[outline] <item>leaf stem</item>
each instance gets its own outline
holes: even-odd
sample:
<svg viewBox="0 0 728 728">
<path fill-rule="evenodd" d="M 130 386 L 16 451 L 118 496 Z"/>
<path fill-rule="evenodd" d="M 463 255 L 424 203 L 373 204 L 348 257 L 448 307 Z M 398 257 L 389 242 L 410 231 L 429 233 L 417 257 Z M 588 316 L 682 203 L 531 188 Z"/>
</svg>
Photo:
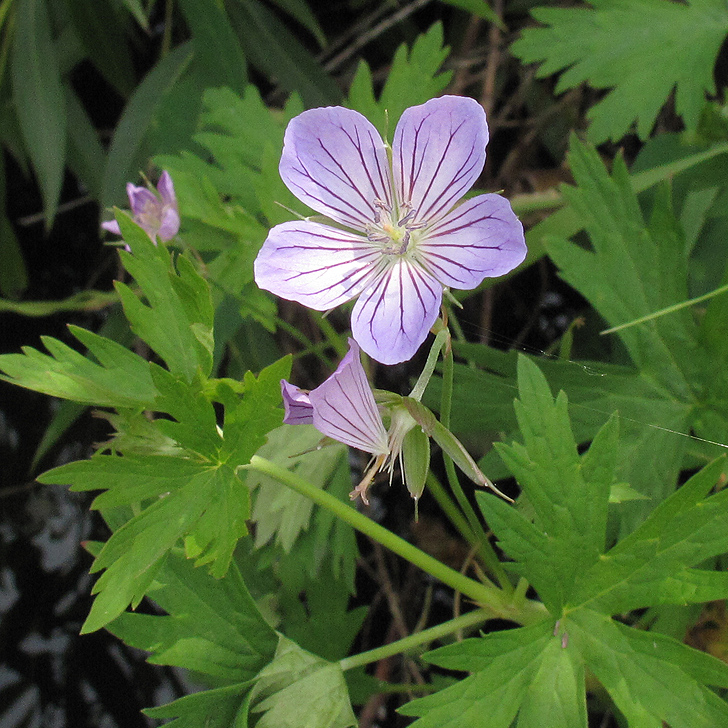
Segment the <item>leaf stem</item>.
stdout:
<svg viewBox="0 0 728 728">
<path fill-rule="evenodd" d="M 346 671 L 402 653 L 407 652 L 459 631 L 468 629 L 484 623 L 493 616 L 489 610 L 480 609 L 475 610 L 433 627 L 416 633 L 374 649 L 342 659 L 339 663 L 342 670 Z"/>
<path fill-rule="evenodd" d="M 240 467 L 267 475 L 287 486 L 328 510 L 345 522 L 400 556 L 471 599 L 494 616 L 508 619 L 524 625 L 540 621 L 546 614 L 544 606 L 540 602 L 528 601 L 515 608 L 510 593 L 478 582 L 452 569 L 370 519 L 350 506 L 287 469 L 258 456 L 253 456 L 250 463 Z"/>
</svg>

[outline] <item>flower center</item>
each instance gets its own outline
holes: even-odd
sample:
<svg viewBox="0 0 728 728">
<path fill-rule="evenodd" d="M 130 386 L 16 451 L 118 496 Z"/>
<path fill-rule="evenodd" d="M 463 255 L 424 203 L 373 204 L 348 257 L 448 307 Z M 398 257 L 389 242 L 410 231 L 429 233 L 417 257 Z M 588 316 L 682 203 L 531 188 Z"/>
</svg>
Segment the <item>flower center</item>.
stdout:
<svg viewBox="0 0 728 728">
<path fill-rule="evenodd" d="M 375 221 L 366 225 L 367 236 L 370 241 L 381 243 L 383 254 L 392 255 L 404 255 L 410 245 L 417 241 L 413 238 L 412 232 L 424 227 L 423 223 L 413 222 L 416 212 L 409 203 L 402 203 L 396 212 L 382 200 L 376 199 L 372 202 L 376 208 Z"/>
</svg>

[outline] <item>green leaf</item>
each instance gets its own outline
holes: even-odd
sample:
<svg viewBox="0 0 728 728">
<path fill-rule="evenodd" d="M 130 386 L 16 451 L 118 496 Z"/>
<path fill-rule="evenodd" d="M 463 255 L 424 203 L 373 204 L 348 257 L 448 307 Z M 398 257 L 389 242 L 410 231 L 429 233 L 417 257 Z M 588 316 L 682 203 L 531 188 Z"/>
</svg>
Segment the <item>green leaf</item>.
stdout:
<svg viewBox="0 0 728 728">
<path fill-rule="evenodd" d="M 102 206 L 108 208 L 116 204 L 124 204 L 126 200 L 125 190 L 127 182 L 138 177 L 138 170 L 146 164 L 150 152 L 143 145 L 155 115 L 159 108 L 164 96 L 176 82 L 191 60 L 193 52 L 190 43 L 180 45 L 159 61 L 138 86 L 126 105 L 123 114 L 116 127 L 108 154 L 103 186 Z"/>
<path fill-rule="evenodd" d="M 229 16 L 240 38 L 249 60 L 254 66 L 288 91 L 300 94 L 308 108 L 336 104 L 340 99 L 341 93 L 333 80 L 299 41 L 267 7 L 257 0 L 230 0 L 227 5 Z"/>
<path fill-rule="evenodd" d="M 262 714 L 256 723 L 257 728 L 348 728 L 358 725 L 350 703 L 343 672 L 338 664 L 328 662 L 307 652 L 282 635 L 274 659 L 258 674 L 252 697 L 254 702 L 252 712 Z"/>
<path fill-rule="evenodd" d="M 282 616 L 282 631 L 305 649 L 331 661 L 343 659 L 347 656 L 368 612 L 368 606 L 361 606 L 348 611 L 353 589 L 344 577 L 336 578 L 331 567 L 333 559 L 326 559 L 326 563 L 316 576 L 305 581 L 301 590 L 298 580 L 286 578 L 288 573 L 287 564 L 280 569 L 279 574 L 282 580 L 282 592 L 279 597 Z"/>
<path fill-rule="evenodd" d="M 156 602 L 167 612 L 167 616 L 158 616 L 124 613 L 109 625 L 109 630 L 132 646 L 151 652 L 149 662 L 187 668 L 204 677 L 206 681 L 224 686 L 189 695 L 164 706 L 143 711 L 153 718 L 176 718 L 168 724 L 177 728 L 196 728 L 203 725 L 227 728 L 241 718 L 246 726 L 251 689 L 256 675 L 274 656 L 278 640 L 274 632 L 261 615 L 236 569 L 224 580 L 216 580 L 173 553 L 158 573 L 152 588 L 152 594 Z"/>
<path fill-rule="evenodd" d="M 713 74 L 716 57 L 728 30 L 728 10 L 722 0 L 694 0 L 680 4 L 663 0 L 593 0 L 591 8 L 536 8 L 531 12 L 534 18 L 548 27 L 526 29 L 511 47 L 514 54 L 527 63 L 543 61 L 538 74 L 545 77 L 565 68 L 555 90 L 560 93 L 585 81 L 599 89 L 612 89 L 610 93 L 590 110 L 590 138 L 596 143 L 612 138 L 615 142 L 629 131 L 635 120 L 638 135 L 644 140 L 651 131 L 658 113 L 675 87 L 676 111 L 683 116 L 687 129 L 696 129 L 706 93 L 715 94 Z"/>
<path fill-rule="evenodd" d="M 149 364 L 139 356 L 113 341 L 79 328 L 70 326 L 71 333 L 88 348 L 91 354 L 98 360 L 98 364 L 56 339 L 45 337 L 41 338 L 51 355 L 46 355 L 30 347 L 23 347 L 23 354 L 0 355 L 0 368 L 5 374 L 2 379 L 26 388 L 85 404 L 113 407 L 149 407 L 157 394 L 149 372 Z"/>
<path fill-rule="evenodd" d="M 426 660 L 445 669 L 465 671 L 473 673 L 454 685 L 429 696 L 417 699 L 398 709 L 401 714 L 421 717 L 412 725 L 419 728 L 509 728 L 527 698 L 532 701 L 536 696 L 528 693 L 544 662 L 553 662 L 554 643 L 561 649 L 561 638 L 553 636 L 553 624 L 543 622 L 531 627 L 493 633 L 481 638 L 468 639 L 456 644 L 438 649 L 425 655 Z M 577 701 L 577 694 L 571 696 L 572 703 Z M 567 679 L 563 687 L 567 691 L 569 687 Z M 583 686 L 579 686 L 582 696 L 583 701 Z M 584 724 L 572 723 L 576 727 Z"/>
<path fill-rule="evenodd" d="M 543 728 L 545 715 L 553 726 L 561 728 L 588 728 L 583 664 L 574 650 L 567 649 L 562 641 L 552 640 L 544 651 L 541 664 L 527 690 L 515 728 Z"/>
<path fill-rule="evenodd" d="M 225 404 L 225 427 L 222 434 L 218 432 L 215 415 L 210 401 L 169 373 L 155 366 L 154 379 L 160 391 L 154 406 L 174 416 L 176 422 L 158 418 L 149 428 L 170 438 L 169 455 L 143 455 L 130 451 L 122 457 L 103 455 L 55 469 L 38 478 L 41 482 L 71 484 L 74 490 L 107 490 L 92 503 L 107 513 L 127 504 L 135 506 L 135 515 L 118 526 L 95 560 L 92 571 L 107 569 L 93 588 L 98 595 L 83 629 L 86 633 L 100 628 L 119 615 L 129 604 L 136 605 L 151 586 L 170 551 L 183 539 L 186 553 L 197 565 L 210 564 L 210 573 L 218 579 L 227 572 L 237 541 L 248 532 L 246 522 L 250 516 L 249 490 L 236 472 L 236 466 L 249 460 L 264 441 L 267 432 L 281 422 L 282 412 L 274 407 L 280 400 L 279 379 L 289 373 L 291 359 L 283 359 L 262 372 L 258 379 L 249 374 L 238 388 L 244 393 L 241 399 L 224 381 L 209 393 Z"/>
<path fill-rule="evenodd" d="M 309 6 L 305 0 L 272 0 L 272 2 L 301 24 L 304 27 L 315 37 L 321 47 L 326 46 L 326 39 L 318 21 Z"/>
<path fill-rule="evenodd" d="M 209 287 L 186 258 L 180 256 L 175 260 L 177 271 L 173 269 L 170 253 L 162 246 L 155 246 L 144 231 L 131 221 L 127 214 L 119 213 L 117 218 L 125 241 L 134 254 L 120 251 L 122 261 L 139 286 L 149 305 L 144 304 L 127 285 L 116 281 L 116 288 L 133 331 L 145 341 L 165 361 L 171 372 L 182 376 L 190 383 L 199 373 L 210 374 L 212 363 L 212 335 L 213 313 Z"/>
<path fill-rule="evenodd" d="M 121 17 L 115 2 L 98 3 L 93 0 L 68 0 L 65 4 L 72 20 L 74 30 L 77 34 L 85 53 L 107 82 L 124 98 L 130 95 L 135 86 L 134 63 L 130 53 L 125 32 L 126 18 Z"/>
<path fill-rule="evenodd" d="M 728 723 L 728 704 L 705 686 L 703 682 L 724 687 L 728 684 L 728 666 L 707 654 L 698 652 L 668 637 L 654 633 L 647 633 L 617 624 L 605 616 L 581 609 L 570 617 L 567 627 L 569 644 L 575 644 L 589 668 L 607 690 L 629 725 L 647 728 L 660 728 L 667 723 L 673 728 L 711 728 Z"/>
<path fill-rule="evenodd" d="M 442 0 L 448 4 L 457 7 L 476 16 L 495 24 L 503 30 L 506 30 L 506 27 L 502 20 L 491 7 L 487 0 Z"/>
<path fill-rule="evenodd" d="M 84 184 L 95 198 L 100 198 L 102 191 L 102 182 L 106 160 L 106 156 L 99 140 L 98 134 L 81 103 L 69 84 L 64 84 L 63 87 L 66 103 L 68 122 L 68 165 L 74 173 Z"/>
<path fill-rule="evenodd" d="M 107 628 L 131 646 L 152 653 L 149 659 L 151 663 L 183 667 L 231 683 L 247 683 L 272 659 L 277 643 L 277 636 L 261 615 L 236 569 L 232 568 L 230 578 L 218 581 L 176 554 L 171 554 L 155 579 L 150 595 L 169 616 L 125 613 L 116 618 Z"/>
<path fill-rule="evenodd" d="M 328 489 L 343 476 L 347 494 L 350 488 L 347 448 L 339 444 L 318 448 L 322 435 L 312 426 L 296 426 L 285 425 L 269 433 L 267 443 L 259 450 L 258 454 L 289 469 L 319 487 Z M 253 510 L 253 519 L 256 523 L 255 541 L 256 549 L 274 540 L 287 554 L 293 549 L 299 536 L 310 528 L 315 507 L 312 501 L 264 476 L 254 472 L 248 475 L 248 485 L 255 490 L 255 504 Z"/>
<path fill-rule="evenodd" d="M 365 115 L 383 135 L 391 139 L 400 116 L 406 108 L 423 103 L 442 92 L 451 78 L 451 72 L 438 73 L 449 52 L 448 48 L 443 46 L 443 28 L 441 23 L 435 23 L 426 33 L 418 37 L 409 51 L 405 43 L 399 46 L 394 56 L 388 77 L 378 102 L 375 101 L 371 73 L 365 62 L 361 61 L 350 89 L 347 105 Z"/>
<path fill-rule="evenodd" d="M 257 378 L 249 371 L 244 375 L 241 389 L 243 394 L 242 398 L 235 396 L 222 382 L 215 399 L 225 404 L 224 431 L 224 443 L 220 458 L 233 467 L 247 464 L 255 453 L 264 445 L 267 434 L 280 425 L 283 418 L 283 411 L 279 406 L 281 402 L 280 380 L 290 376 L 291 356 L 285 356 L 262 370 Z"/>
<path fill-rule="evenodd" d="M 181 0 L 180 5 L 192 37 L 194 52 L 193 69 L 197 74 L 201 87 L 228 87 L 241 94 L 247 85 L 246 63 L 243 50 L 231 26 L 222 4 L 214 0 Z"/>
<path fill-rule="evenodd" d="M 45 0 L 17 0 L 15 32 L 11 52 L 11 71 L 13 98 L 22 135 L 40 186 L 44 204 L 46 228 L 51 226 L 56 213 L 64 172 L 66 152 L 66 109 L 47 6 Z"/>
<path fill-rule="evenodd" d="M 547 244 L 549 254 L 559 267 L 562 277 L 584 295 L 612 326 L 627 322 L 688 298 L 684 248 L 684 241 L 664 197 L 655 211 L 651 229 L 646 227 L 621 157 L 616 158 L 611 178 L 594 149 L 581 144 L 573 137 L 569 159 L 578 187 L 563 189 L 571 206 L 582 219 L 592 242 L 593 253 L 562 239 L 550 239 Z M 621 330 L 619 334 L 636 365 L 656 377 L 663 386 L 681 400 L 690 400 L 689 378 L 692 373 L 697 345 L 697 330 L 687 310 L 650 321 L 650 325 Z"/>
<path fill-rule="evenodd" d="M 728 536 L 724 527 L 728 514 L 728 492 L 722 492 L 708 498 L 703 497 L 717 482 L 725 467 L 725 457 L 715 461 L 697 473 L 671 497 L 661 503 L 638 529 L 619 542 L 579 578 L 571 603 L 575 605 L 586 604 L 612 614 L 646 606 L 667 603 L 681 604 L 711 601 L 728 596 L 728 574 L 689 568 L 728 550 Z"/>
<path fill-rule="evenodd" d="M 481 493 L 476 494 L 480 506 L 505 551 L 519 562 L 517 570 L 532 583 L 551 613 L 558 617 L 573 592 L 575 584 L 584 570 L 596 563 L 605 546 L 608 500 L 614 473 L 617 436 L 617 421 L 614 417 L 597 433 L 591 449 L 580 457 L 570 428 L 566 398 L 563 391 L 553 400 L 545 378 L 536 365 L 525 357 L 519 357 L 519 398 L 515 405 L 524 444 L 497 445 L 498 451 L 521 486 L 536 514 L 535 523 L 531 523 L 521 514 L 501 501 Z"/>
<path fill-rule="evenodd" d="M 143 710 L 144 714 L 155 719 L 173 719 L 163 725 L 173 728 L 228 728 L 232 726 L 248 726 L 250 685 L 246 683 L 238 683 L 187 695 L 163 706 Z"/>
</svg>

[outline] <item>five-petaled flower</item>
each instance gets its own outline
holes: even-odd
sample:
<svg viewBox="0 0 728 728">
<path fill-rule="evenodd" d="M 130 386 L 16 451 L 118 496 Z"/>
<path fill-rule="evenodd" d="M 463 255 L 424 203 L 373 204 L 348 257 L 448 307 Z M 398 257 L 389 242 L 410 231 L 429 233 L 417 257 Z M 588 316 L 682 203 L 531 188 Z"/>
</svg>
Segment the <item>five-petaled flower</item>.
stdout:
<svg viewBox="0 0 728 728">
<path fill-rule="evenodd" d="M 351 494 L 352 498 L 359 496 L 367 504 L 366 489 L 376 473 L 386 467 L 392 476 L 395 461 L 401 456 L 402 444 L 406 432 L 401 425 L 395 426 L 394 419 L 388 435 L 361 362 L 359 346 L 353 339 L 349 339 L 349 349 L 334 373 L 317 388 L 307 393 L 285 380 L 280 380 L 285 410 L 284 424 L 313 424 L 319 432 L 333 439 L 373 455 L 373 461 L 359 487 Z M 409 427 L 414 427 L 415 421 L 411 417 Z"/>
<path fill-rule="evenodd" d="M 177 201 L 173 184 L 168 171 L 163 171 L 157 185 L 158 196 L 145 187 L 137 186 L 131 183 L 127 183 L 127 192 L 130 203 L 133 220 L 147 233 L 154 243 L 158 236 L 164 243 L 175 237 L 179 229 L 180 221 Z M 102 223 L 102 228 L 117 235 L 122 234 L 117 221 L 113 220 Z"/>
<path fill-rule="evenodd" d="M 255 262 L 255 279 L 260 287 L 318 310 L 326 310 L 358 297 L 352 313 L 352 334 L 363 350 L 378 361 L 390 365 L 413 357 L 438 316 L 444 287 L 472 290 L 486 277 L 502 276 L 522 262 L 526 253 L 523 229 L 506 199 L 496 194 L 481 195 L 454 206 L 476 181 L 484 167 L 488 130 L 483 108 L 471 98 L 445 96 L 405 110 L 397 126 L 390 151 L 372 124 L 358 112 L 340 107 L 315 108 L 293 118 L 286 131 L 279 172 L 285 184 L 299 199 L 334 222 L 333 226 L 307 219 L 280 224 L 272 228 Z"/>
</svg>

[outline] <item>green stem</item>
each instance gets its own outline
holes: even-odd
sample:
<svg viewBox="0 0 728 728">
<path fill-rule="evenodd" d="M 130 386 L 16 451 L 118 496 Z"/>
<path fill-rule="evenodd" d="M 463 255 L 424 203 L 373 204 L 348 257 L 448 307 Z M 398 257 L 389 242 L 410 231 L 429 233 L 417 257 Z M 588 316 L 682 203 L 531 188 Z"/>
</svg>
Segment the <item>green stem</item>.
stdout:
<svg viewBox="0 0 728 728">
<path fill-rule="evenodd" d="M 494 576 L 503 590 L 507 593 L 511 593 L 514 589 L 498 557 L 490 543 L 483 527 L 461 486 L 452 460 L 447 454 L 443 452 L 444 463 L 449 485 L 472 531 L 476 536 L 480 555 L 484 563 Z M 440 423 L 449 430 L 453 389 L 454 363 L 452 350 L 449 346 L 444 356 L 443 367 L 443 380 L 440 413 Z"/>
<path fill-rule="evenodd" d="M 625 323 L 607 329 L 600 332 L 602 336 L 620 331 L 632 326 L 649 321 L 667 314 L 675 312 L 716 296 L 728 292 L 728 283 L 714 290 L 700 296 L 667 307 L 660 310 Z"/>
<path fill-rule="evenodd" d="M 429 382 L 434 371 L 440 351 L 447 340 L 449 336 L 448 330 L 443 326 L 436 336 L 422 372 L 409 396 L 415 400 L 420 401 Z"/>
<path fill-rule="evenodd" d="M 479 583 L 450 568 L 394 534 L 327 492 L 313 485 L 296 474 L 272 462 L 258 456 L 253 456 L 250 463 L 240 469 L 250 469 L 268 476 L 280 482 L 325 508 L 348 524 L 454 589 L 468 597 L 495 616 L 508 619 L 526 625 L 542 619 L 546 614 L 542 603 L 529 601 L 514 608 L 510 595 L 499 589 Z"/>
<path fill-rule="evenodd" d="M 371 650 L 342 659 L 339 663 L 342 670 L 346 671 L 399 654 L 407 652 L 423 645 L 427 645 L 445 636 L 480 625 L 492 618 L 491 611 L 481 609 L 472 611 L 454 619 L 428 629 L 418 632 L 396 641 Z"/>
</svg>

